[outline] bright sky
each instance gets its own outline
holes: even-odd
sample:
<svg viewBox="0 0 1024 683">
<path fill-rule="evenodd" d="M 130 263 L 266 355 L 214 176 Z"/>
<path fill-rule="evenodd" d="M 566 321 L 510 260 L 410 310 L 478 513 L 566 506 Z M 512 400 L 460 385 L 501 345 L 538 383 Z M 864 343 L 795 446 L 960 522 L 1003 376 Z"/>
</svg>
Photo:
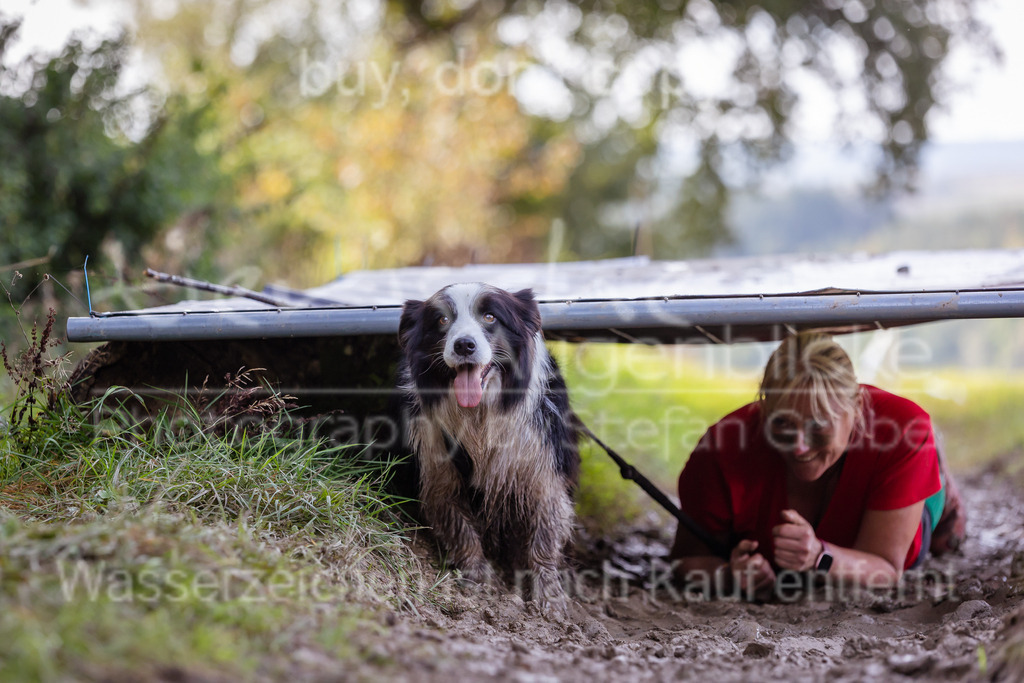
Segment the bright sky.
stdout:
<svg viewBox="0 0 1024 683">
<path fill-rule="evenodd" d="M 6 17 L 14 16 L 24 18 L 16 41 L 5 61 L 19 61 L 27 54 L 39 49 L 49 52 L 55 52 L 66 43 L 71 33 L 77 29 L 92 28 L 104 34 L 114 33 L 120 24 L 116 4 L 102 0 L 91 2 L 86 6 L 74 0 L 4 0 L 0 10 Z"/>
<path fill-rule="evenodd" d="M 1004 62 L 1001 67 L 981 60 L 969 50 L 962 50 L 951 59 L 950 71 L 964 87 L 952 99 L 948 111 L 936 112 L 932 118 L 933 140 L 940 143 L 1024 141 L 1024 42 L 1018 39 L 1024 32 L 1024 3 L 1019 0 L 979 0 L 983 17 L 992 27 L 996 41 L 1004 52 Z M 4 0 L 3 12 L 25 17 L 18 44 L 9 56 L 13 58 L 40 47 L 50 50 L 59 48 L 75 28 L 91 27 L 104 31 L 112 31 L 120 15 L 117 0 L 94 0 L 86 8 L 73 0 Z M 153 0 L 173 5 L 176 0 Z"/>
<path fill-rule="evenodd" d="M 1024 45 L 1020 38 L 1024 33 L 1024 3 L 1019 0 L 983 0 L 981 15 L 992 28 L 995 40 L 1003 52 L 1003 66 L 979 61 L 976 57 L 961 51 L 951 62 L 951 72 L 959 82 L 967 84 L 967 88 L 952 99 L 951 111 L 937 115 L 932 121 L 934 140 L 943 142 L 1024 141 Z"/>
</svg>

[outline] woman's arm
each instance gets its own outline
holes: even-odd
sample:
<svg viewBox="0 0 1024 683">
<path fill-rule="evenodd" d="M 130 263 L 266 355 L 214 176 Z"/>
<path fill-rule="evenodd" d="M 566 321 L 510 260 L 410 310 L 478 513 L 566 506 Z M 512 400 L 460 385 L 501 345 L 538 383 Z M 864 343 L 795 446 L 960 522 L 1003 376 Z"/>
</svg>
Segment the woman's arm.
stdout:
<svg viewBox="0 0 1024 683">
<path fill-rule="evenodd" d="M 858 536 L 853 548 L 848 550 L 840 548 L 833 552 L 834 560 L 830 573 L 841 579 L 854 580 L 866 586 L 878 586 L 895 584 L 901 578 L 906 557 L 921 522 L 924 500 L 903 508 L 883 511 L 873 510 L 865 511 Z"/>
<path fill-rule="evenodd" d="M 679 580 L 704 586 L 708 586 L 721 593 L 738 594 L 753 600 L 761 591 L 772 588 L 775 581 L 775 573 L 763 555 L 755 552 L 758 545 L 756 541 L 742 540 L 733 548 L 729 561 L 713 555 L 706 545 L 680 523 L 669 558 L 676 561 L 675 574 Z"/>
<path fill-rule="evenodd" d="M 669 555 L 669 560 L 677 560 L 675 571 L 677 577 L 684 580 L 690 572 L 703 572 L 709 575 L 713 573 L 726 562 L 723 559 L 714 555 L 706 545 L 683 525 L 680 523 L 677 528 L 675 539 Z"/>
<path fill-rule="evenodd" d="M 829 544 L 829 550 L 833 556 L 833 563 L 828 575 L 831 579 L 859 584 L 868 587 L 881 587 L 895 584 L 902 576 L 905 559 L 920 523 L 924 500 L 903 508 L 883 511 L 873 510 L 865 511 L 857 538 L 852 548 L 843 548 Z M 812 569 L 822 550 L 822 542 L 815 536 L 813 528 L 795 510 L 783 511 L 784 523 L 774 527 L 776 564 L 785 569 L 804 571 Z"/>
</svg>

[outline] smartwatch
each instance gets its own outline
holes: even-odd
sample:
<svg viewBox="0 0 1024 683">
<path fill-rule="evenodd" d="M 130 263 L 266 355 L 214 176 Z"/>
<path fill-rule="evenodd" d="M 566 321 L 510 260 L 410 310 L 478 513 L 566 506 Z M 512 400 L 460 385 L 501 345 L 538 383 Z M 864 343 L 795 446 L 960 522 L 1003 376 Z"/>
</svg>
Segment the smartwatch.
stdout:
<svg viewBox="0 0 1024 683">
<path fill-rule="evenodd" d="M 821 540 L 822 550 L 815 563 L 815 571 L 823 573 L 828 573 L 833 563 L 833 557 L 827 544 Z"/>
</svg>

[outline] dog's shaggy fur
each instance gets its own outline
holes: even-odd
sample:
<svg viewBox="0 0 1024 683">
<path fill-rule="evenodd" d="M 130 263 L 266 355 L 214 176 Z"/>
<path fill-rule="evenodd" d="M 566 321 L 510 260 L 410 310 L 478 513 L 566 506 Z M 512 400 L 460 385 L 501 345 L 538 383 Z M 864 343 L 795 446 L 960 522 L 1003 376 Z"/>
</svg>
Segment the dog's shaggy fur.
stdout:
<svg viewBox="0 0 1024 683">
<path fill-rule="evenodd" d="M 577 422 L 570 409 L 565 382 L 544 344 L 539 310 L 530 289 L 514 293 L 483 284 L 453 284 L 424 301 L 407 301 L 402 312 L 399 335 L 403 356 L 399 368 L 399 385 L 410 448 L 415 452 L 420 472 L 420 496 L 423 514 L 452 563 L 471 581 L 489 583 L 496 578 L 487 557 L 504 571 L 527 570 L 534 597 L 545 601 L 562 598 L 559 572 L 574 520 L 572 495 L 578 479 L 579 460 Z"/>
</svg>

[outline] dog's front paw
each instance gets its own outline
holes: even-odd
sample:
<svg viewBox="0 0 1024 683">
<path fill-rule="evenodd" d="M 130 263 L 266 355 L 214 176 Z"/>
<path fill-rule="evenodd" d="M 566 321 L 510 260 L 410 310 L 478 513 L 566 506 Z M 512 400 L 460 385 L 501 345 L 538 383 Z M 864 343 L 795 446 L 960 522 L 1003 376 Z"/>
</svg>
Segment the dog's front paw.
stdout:
<svg viewBox="0 0 1024 683">
<path fill-rule="evenodd" d="M 461 584 L 475 586 L 492 587 L 498 585 L 498 577 L 491 566 L 485 559 L 481 561 L 461 568 L 459 580 Z"/>
<path fill-rule="evenodd" d="M 536 603 L 540 615 L 549 620 L 559 623 L 565 623 L 569 617 L 569 600 L 565 594 L 561 593 L 553 596 L 539 599 Z"/>
<path fill-rule="evenodd" d="M 559 576 L 557 572 L 541 570 L 537 575 L 533 587 L 533 601 L 540 613 L 547 618 L 560 622 L 565 620 L 568 614 L 569 600 Z"/>
</svg>

